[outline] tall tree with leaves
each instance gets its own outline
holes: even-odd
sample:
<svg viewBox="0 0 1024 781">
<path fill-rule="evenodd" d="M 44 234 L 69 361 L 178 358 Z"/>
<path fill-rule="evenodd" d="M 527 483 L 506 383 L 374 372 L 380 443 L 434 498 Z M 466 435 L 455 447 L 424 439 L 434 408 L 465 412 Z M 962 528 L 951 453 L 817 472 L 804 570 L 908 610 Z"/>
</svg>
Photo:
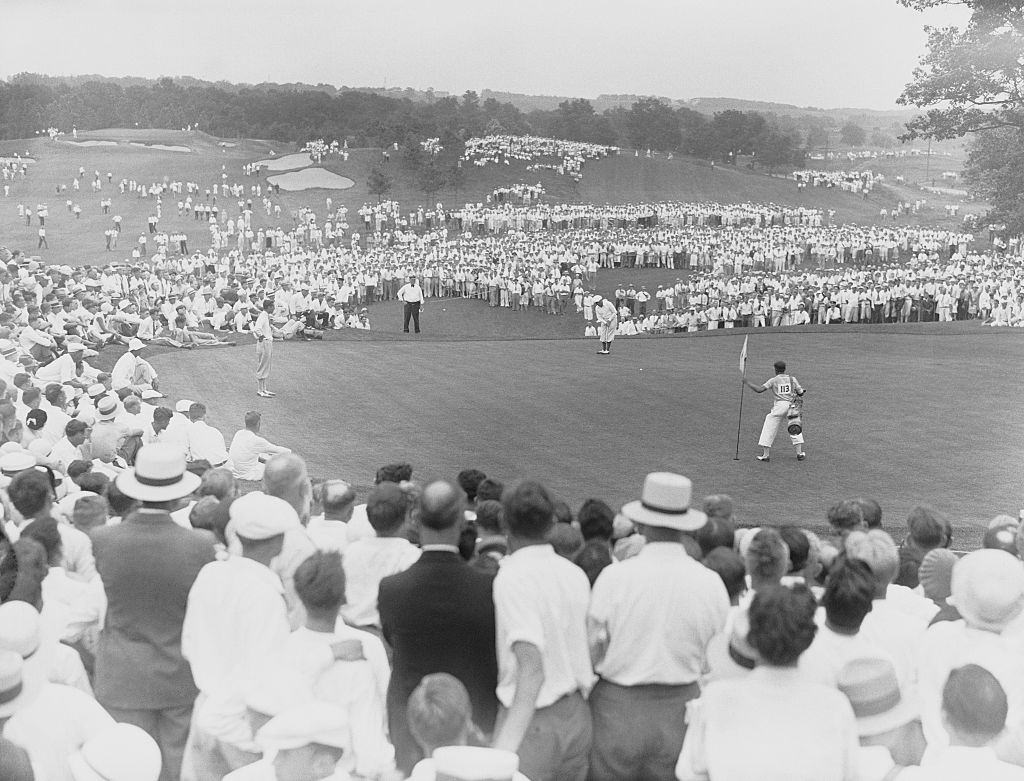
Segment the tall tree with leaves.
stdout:
<svg viewBox="0 0 1024 781">
<path fill-rule="evenodd" d="M 926 113 L 908 123 L 903 140 L 919 138 L 949 139 L 973 135 L 966 173 L 968 183 L 974 192 L 987 198 L 993 207 L 989 217 L 1005 223 L 1011 232 L 1024 232 L 1024 176 L 1020 175 L 1024 142 L 1024 0 L 897 0 L 903 5 L 920 10 L 946 5 L 962 6 L 970 10 L 970 17 L 963 27 L 928 28 L 927 50 L 914 72 L 913 81 L 906 86 L 898 102 L 926 109 Z"/>
<path fill-rule="evenodd" d="M 392 178 L 385 169 L 382 163 L 377 163 L 371 170 L 367 182 L 367 187 L 369 192 L 377 197 L 378 204 L 392 190 L 394 182 Z"/>
<path fill-rule="evenodd" d="M 913 75 L 913 81 L 906 86 L 897 102 L 927 109 L 925 114 L 908 123 L 904 139 L 923 138 L 950 139 L 974 132 L 1004 127 L 1024 128 L 1024 0 L 898 0 L 901 5 L 920 10 L 942 6 L 961 6 L 970 10 L 971 16 L 964 27 L 925 27 L 928 34 L 927 49 Z"/>
</svg>

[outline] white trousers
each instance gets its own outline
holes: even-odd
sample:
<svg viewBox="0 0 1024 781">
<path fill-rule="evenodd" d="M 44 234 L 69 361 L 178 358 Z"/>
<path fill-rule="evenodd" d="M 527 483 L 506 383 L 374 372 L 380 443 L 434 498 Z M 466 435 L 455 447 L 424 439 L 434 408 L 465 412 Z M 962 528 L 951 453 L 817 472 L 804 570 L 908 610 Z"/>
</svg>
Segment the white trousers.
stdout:
<svg viewBox="0 0 1024 781">
<path fill-rule="evenodd" d="M 759 441 L 761 447 L 772 447 L 780 426 L 785 424 L 788 416 L 789 402 L 782 400 L 776 400 L 771 410 L 765 418 Z M 803 433 L 793 435 L 789 435 L 792 445 L 804 444 Z"/>
</svg>

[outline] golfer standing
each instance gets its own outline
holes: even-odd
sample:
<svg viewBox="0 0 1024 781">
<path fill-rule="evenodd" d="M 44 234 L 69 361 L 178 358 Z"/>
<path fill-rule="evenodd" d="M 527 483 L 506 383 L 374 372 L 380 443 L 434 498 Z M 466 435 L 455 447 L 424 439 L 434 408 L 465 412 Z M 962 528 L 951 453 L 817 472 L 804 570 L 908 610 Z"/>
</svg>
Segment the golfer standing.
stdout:
<svg viewBox="0 0 1024 781">
<path fill-rule="evenodd" d="M 419 317 L 421 306 L 424 300 L 423 290 L 418 284 L 416 277 L 408 276 L 406 284 L 398 291 L 398 298 L 404 305 L 403 331 L 408 334 L 409 330 L 410 318 L 414 321 L 415 333 L 420 333 Z"/>
<path fill-rule="evenodd" d="M 605 355 L 610 354 L 610 348 L 618 326 L 618 316 L 616 308 L 612 302 L 598 295 L 594 305 L 594 313 L 598 323 L 598 334 L 602 348 L 596 353 Z"/>
<path fill-rule="evenodd" d="M 773 364 L 776 375 L 760 386 L 744 379 L 745 384 L 757 393 L 761 393 L 770 390 L 774 398 L 772 409 L 765 418 L 759 442 L 764 452 L 756 458 L 767 463 L 770 459 L 770 450 L 777 435 L 780 424 L 787 420 L 791 403 L 798 397 L 802 397 L 805 391 L 793 376 L 786 372 L 786 362 L 778 361 Z M 796 449 L 797 459 L 803 461 L 806 456 L 803 450 L 804 438 L 802 432 L 788 435 Z"/>
<path fill-rule="evenodd" d="M 272 397 L 277 394 L 266 389 L 271 367 L 273 344 L 273 331 L 270 319 L 270 313 L 274 311 L 275 305 L 273 299 L 267 298 L 263 303 L 261 311 L 253 328 L 253 332 L 256 339 L 257 364 L 256 369 L 257 395 L 261 397 Z"/>
</svg>

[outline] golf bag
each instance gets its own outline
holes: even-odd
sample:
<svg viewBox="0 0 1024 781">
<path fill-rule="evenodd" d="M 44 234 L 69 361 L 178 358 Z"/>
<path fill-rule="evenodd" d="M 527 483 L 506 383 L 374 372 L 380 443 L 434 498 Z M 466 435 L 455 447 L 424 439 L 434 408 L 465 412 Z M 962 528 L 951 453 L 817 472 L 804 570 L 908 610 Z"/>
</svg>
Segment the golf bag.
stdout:
<svg viewBox="0 0 1024 781">
<path fill-rule="evenodd" d="M 795 400 L 791 402 L 787 415 L 787 432 L 791 435 L 796 435 L 801 434 L 803 429 L 802 420 L 803 398 L 798 396 Z"/>
</svg>

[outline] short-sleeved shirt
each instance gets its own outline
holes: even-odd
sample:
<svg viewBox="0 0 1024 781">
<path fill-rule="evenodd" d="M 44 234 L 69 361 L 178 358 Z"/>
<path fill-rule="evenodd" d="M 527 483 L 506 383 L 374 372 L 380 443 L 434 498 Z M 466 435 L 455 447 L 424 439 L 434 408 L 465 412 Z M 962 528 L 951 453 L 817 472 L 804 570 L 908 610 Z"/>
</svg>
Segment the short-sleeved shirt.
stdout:
<svg viewBox="0 0 1024 781">
<path fill-rule="evenodd" d="M 543 659 L 544 680 L 535 705 L 539 708 L 550 706 L 562 697 L 577 691 L 587 695 L 595 679 L 591 666 L 586 626 L 587 611 L 590 595 L 589 582 L 581 569 L 556 553 L 551 545 L 532 545 L 520 549 L 505 558 L 494 581 L 494 594 L 499 672 L 497 695 L 503 705 L 510 707 L 515 694 L 517 661 L 512 649 L 516 642 L 530 643 L 538 649 Z"/>
<path fill-rule="evenodd" d="M 766 390 L 771 390 L 776 400 L 792 402 L 805 391 L 795 378 L 789 374 L 779 374 L 767 381 L 763 386 Z"/>
</svg>

